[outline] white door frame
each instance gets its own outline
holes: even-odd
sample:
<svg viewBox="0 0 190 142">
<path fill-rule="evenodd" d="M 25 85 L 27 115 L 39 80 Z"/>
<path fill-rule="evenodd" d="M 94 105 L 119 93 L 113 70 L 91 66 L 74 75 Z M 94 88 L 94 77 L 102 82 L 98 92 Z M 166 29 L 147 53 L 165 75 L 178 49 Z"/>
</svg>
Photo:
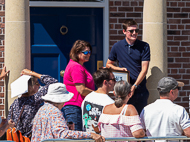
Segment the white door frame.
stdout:
<svg viewBox="0 0 190 142">
<path fill-rule="evenodd" d="M 80 7 L 97 8 L 103 8 L 103 65 L 106 66 L 106 64 L 109 54 L 109 0 L 105 0 L 102 2 L 62 2 L 44 1 L 30 1 L 29 6 L 32 7 Z"/>
</svg>

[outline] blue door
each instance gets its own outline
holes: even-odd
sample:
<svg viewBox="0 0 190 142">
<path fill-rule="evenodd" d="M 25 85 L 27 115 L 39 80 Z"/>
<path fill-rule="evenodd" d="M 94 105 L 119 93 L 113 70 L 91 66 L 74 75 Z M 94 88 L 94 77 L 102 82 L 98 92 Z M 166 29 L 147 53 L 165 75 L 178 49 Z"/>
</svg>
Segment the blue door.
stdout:
<svg viewBox="0 0 190 142">
<path fill-rule="evenodd" d="M 65 69 L 67 64 L 69 60 L 69 54 L 73 44 L 77 39 L 88 41 L 92 46 L 92 54 L 89 62 L 84 64 L 87 69 L 92 73 L 97 70 L 97 61 L 103 60 L 103 8 L 58 8 L 36 7 L 32 7 L 30 8 L 31 46 L 31 66 L 32 70 L 42 74 L 47 74 L 55 78 L 60 82 L 63 82 L 63 78 L 60 75 L 60 71 Z"/>
</svg>

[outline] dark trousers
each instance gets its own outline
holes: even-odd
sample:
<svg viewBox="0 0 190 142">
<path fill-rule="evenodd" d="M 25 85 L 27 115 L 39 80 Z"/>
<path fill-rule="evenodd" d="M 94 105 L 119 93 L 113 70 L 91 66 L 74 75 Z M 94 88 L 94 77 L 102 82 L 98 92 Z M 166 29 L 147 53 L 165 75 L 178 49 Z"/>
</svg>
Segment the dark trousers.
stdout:
<svg viewBox="0 0 190 142">
<path fill-rule="evenodd" d="M 75 125 L 75 130 L 80 131 L 82 131 L 82 112 L 80 107 L 72 105 L 68 105 L 63 107 L 66 118 L 66 121 L 69 122 L 73 122 Z"/>
<path fill-rule="evenodd" d="M 135 92 L 134 94 L 129 100 L 127 104 L 131 104 L 134 105 L 139 115 L 140 115 L 141 112 L 143 108 L 147 105 L 147 101 L 149 96 L 149 94 L 148 90 L 144 90 L 146 91 L 139 92 Z"/>
</svg>

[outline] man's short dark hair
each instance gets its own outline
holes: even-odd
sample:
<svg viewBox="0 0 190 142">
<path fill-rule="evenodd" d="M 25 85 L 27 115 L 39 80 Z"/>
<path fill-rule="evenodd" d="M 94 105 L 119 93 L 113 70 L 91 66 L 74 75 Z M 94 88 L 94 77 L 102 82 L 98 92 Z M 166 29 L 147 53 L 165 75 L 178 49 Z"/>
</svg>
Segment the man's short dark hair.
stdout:
<svg viewBox="0 0 190 142">
<path fill-rule="evenodd" d="M 124 31 L 125 30 L 129 27 L 134 25 L 138 26 L 136 21 L 132 19 L 127 19 L 127 21 L 126 19 L 124 23 L 122 23 L 123 27 Z"/>
<path fill-rule="evenodd" d="M 110 78 L 110 74 L 112 73 L 111 69 L 107 68 L 102 68 L 104 69 L 100 69 L 96 71 L 93 75 L 93 77 L 95 84 L 98 88 L 101 87 L 102 87 L 104 79 L 105 80 L 109 80 Z"/>
</svg>

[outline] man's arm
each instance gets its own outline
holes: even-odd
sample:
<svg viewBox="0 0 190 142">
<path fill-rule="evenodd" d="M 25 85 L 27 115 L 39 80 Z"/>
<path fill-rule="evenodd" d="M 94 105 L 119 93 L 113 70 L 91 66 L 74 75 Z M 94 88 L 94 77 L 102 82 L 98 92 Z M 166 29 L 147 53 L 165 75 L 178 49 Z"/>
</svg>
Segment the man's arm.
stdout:
<svg viewBox="0 0 190 142">
<path fill-rule="evenodd" d="M 113 64 L 115 64 L 115 61 L 112 61 L 108 59 L 106 65 L 107 68 L 110 68 L 114 70 L 125 71 L 127 71 L 127 68 L 126 68 L 122 67 L 124 68 L 117 67 Z"/>
<path fill-rule="evenodd" d="M 142 68 L 140 73 L 139 74 L 135 83 L 133 84 L 136 84 L 132 86 L 131 89 L 131 98 L 133 96 L 135 89 L 135 85 L 138 86 L 143 80 L 145 78 L 148 71 L 149 63 L 149 61 L 142 61 L 142 67 L 140 68 Z"/>
</svg>

